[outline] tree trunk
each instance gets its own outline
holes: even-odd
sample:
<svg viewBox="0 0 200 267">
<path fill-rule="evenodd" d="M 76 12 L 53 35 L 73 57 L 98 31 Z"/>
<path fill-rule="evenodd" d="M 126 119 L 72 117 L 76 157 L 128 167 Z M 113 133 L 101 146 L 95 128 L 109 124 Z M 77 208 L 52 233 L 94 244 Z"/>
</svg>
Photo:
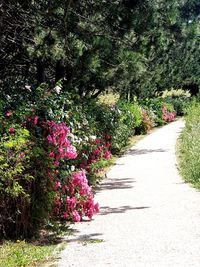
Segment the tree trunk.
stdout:
<svg viewBox="0 0 200 267">
<path fill-rule="evenodd" d="M 43 61 L 41 58 L 38 58 L 37 61 L 37 81 L 38 85 L 45 82 L 46 78 L 45 77 L 45 69 Z"/>
<path fill-rule="evenodd" d="M 56 67 L 55 82 L 57 82 L 65 77 L 65 72 L 64 59 L 61 59 L 57 62 Z"/>
</svg>

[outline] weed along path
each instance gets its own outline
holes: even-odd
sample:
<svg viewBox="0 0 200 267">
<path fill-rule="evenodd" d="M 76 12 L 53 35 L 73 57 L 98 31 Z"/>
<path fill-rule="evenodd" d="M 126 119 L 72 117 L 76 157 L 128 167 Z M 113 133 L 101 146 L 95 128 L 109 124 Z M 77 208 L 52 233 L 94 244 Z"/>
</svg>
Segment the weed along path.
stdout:
<svg viewBox="0 0 200 267">
<path fill-rule="evenodd" d="M 187 267 L 191 266 L 196 267 L 200 267 L 200 193 L 193 188 L 183 182 L 177 171 L 176 164 L 175 149 L 176 141 L 184 125 L 183 120 L 179 120 L 154 131 L 129 150 L 126 155 L 119 159 L 116 164 L 107 174 L 108 178 L 104 180 L 96 196 L 96 200 L 100 203 L 101 209 L 100 214 L 96 215 L 92 221 L 86 221 L 73 225 L 74 234 L 68 237 L 68 244 L 66 248 L 62 253 L 61 258 L 58 264 L 59 267 L 77 266 L 82 267 L 102 267 L 106 266 L 135 267 Z"/>
</svg>

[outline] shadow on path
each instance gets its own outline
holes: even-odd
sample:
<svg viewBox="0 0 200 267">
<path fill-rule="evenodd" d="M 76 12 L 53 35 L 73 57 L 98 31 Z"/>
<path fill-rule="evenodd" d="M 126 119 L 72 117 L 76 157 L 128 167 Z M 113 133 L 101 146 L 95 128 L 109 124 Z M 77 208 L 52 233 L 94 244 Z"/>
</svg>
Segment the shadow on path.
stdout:
<svg viewBox="0 0 200 267">
<path fill-rule="evenodd" d="M 85 235 L 81 235 L 77 237 L 77 236 L 73 238 L 67 239 L 68 244 L 69 243 L 78 242 L 91 243 L 95 243 L 102 242 L 102 239 L 96 238 L 97 237 L 102 236 L 102 233 L 91 233 L 93 234 Z"/>
<path fill-rule="evenodd" d="M 100 212 L 99 216 L 100 215 L 106 215 L 110 214 L 125 213 L 126 211 L 135 210 L 141 210 L 151 208 L 147 206 L 135 207 L 127 206 L 123 206 L 115 208 L 111 208 L 107 206 L 103 206 L 105 207 L 101 207 Z"/>
<path fill-rule="evenodd" d="M 122 189 L 126 189 L 133 188 L 133 186 L 132 184 L 136 182 L 136 181 L 132 179 L 134 178 L 108 178 L 108 180 L 104 181 L 106 182 L 100 184 L 99 189 L 98 187 L 96 191 L 109 190 Z"/>
<path fill-rule="evenodd" d="M 128 151 L 128 155 L 141 155 L 151 153 L 155 153 L 155 152 L 159 153 L 162 152 L 166 152 L 169 150 L 161 149 L 131 149 Z"/>
</svg>

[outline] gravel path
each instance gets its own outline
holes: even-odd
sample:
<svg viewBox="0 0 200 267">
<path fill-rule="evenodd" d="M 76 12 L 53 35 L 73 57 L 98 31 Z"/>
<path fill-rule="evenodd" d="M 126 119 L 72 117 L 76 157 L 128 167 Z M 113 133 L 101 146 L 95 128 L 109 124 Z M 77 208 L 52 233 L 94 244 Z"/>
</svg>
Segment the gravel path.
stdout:
<svg viewBox="0 0 200 267">
<path fill-rule="evenodd" d="M 200 267 L 200 193 L 182 181 L 176 168 L 175 146 L 176 140 L 184 124 L 181 119 L 155 131 L 139 142 L 136 146 L 132 147 L 128 153 L 117 161 L 115 166 L 107 173 L 108 179 L 105 180 L 96 196 L 96 200 L 101 204 L 101 213 L 95 216 L 92 221 L 86 221 L 74 225 L 75 234 L 67 239 L 69 243 L 66 248 L 62 253 L 58 266 L 61 267 L 75 266 L 80 267 L 102 267 L 106 266 L 135 267 L 187 267 L 191 266 L 196 267 Z"/>
</svg>

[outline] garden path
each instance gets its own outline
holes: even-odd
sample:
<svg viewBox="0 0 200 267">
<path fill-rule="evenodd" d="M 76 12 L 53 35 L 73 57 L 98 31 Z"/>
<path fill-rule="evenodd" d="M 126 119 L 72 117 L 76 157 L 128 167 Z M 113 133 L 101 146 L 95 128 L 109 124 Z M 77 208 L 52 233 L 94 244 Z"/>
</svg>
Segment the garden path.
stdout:
<svg viewBox="0 0 200 267">
<path fill-rule="evenodd" d="M 183 182 L 178 173 L 176 166 L 175 147 L 176 141 L 184 125 L 183 120 L 179 120 L 154 131 L 129 150 L 126 155 L 119 159 L 114 167 L 107 174 L 108 178 L 103 182 L 95 198 L 100 203 L 101 209 L 100 214 L 96 215 L 92 221 L 85 221 L 74 225 L 74 235 L 67 237 L 68 243 L 66 248 L 62 253 L 58 266 L 63 267 L 79 266 L 80 267 L 102 267 L 106 266 L 133 267 L 200 267 L 200 193 L 193 188 Z"/>
</svg>

